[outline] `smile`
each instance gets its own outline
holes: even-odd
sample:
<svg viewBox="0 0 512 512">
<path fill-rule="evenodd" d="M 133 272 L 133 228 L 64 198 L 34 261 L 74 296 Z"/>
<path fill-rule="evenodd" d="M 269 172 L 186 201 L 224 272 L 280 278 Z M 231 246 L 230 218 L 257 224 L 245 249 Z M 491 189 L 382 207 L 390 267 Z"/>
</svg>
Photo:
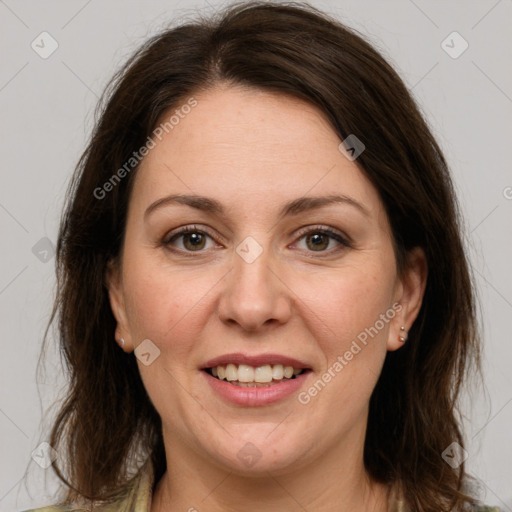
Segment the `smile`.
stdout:
<svg viewBox="0 0 512 512">
<path fill-rule="evenodd" d="M 226 365 L 220 365 L 204 370 L 214 377 L 220 380 L 225 380 L 234 385 L 245 387 L 267 387 L 289 380 L 296 378 L 296 376 L 301 374 L 306 369 L 300 368 L 295 368 L 292 366 L 285 366 L 281 364 L 276 364 L 272 365 L 268 364 L 255 367 L 245 364 L 238 364 L 230 363 Z"/>
</svg>

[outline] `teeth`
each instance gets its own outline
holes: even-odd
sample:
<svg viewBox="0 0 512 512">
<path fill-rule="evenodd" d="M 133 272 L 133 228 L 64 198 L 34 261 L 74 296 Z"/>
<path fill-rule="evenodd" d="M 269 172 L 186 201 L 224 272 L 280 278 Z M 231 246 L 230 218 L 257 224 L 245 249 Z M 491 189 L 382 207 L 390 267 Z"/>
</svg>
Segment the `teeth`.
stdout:
<svg viewBox="0 0 512 512">
<path fill-rule="evenodd" d="M 238 372 L 237 367 L 233 364 L 229 363 L 226 367 L 225 376 L 226 380 L 231 381 L 239 380 L 238 379 Z"/>
<path fill-rule="evenodd" d="M 285 366 L 287 367 L 284 367 L 284 377 L 287 378 L 291 378 L 293 375 L 293 367 L 289 366 Z"/>
<path fill-rule="evenodd" d="M 238 381 L 247 383 L 250 382 L 254 382 L 254 378 L 255 374 L 254 368 L 250 366 L 242 364 L 240 364 L 238 368 Z"/>
<path fill-rule="evenodd" d="M 255 367 L 243 364 L 237 365 L 230 363 L 226 365 L 221 365 L 211 368 L 211 374 L 221 380 L 226 380 L 235 384 L 246 384 L 250 383 L 267 384 L 272 383 L 272 381 L 287 380 L 302 373 L 303 369 L 297 369 L 290 366 L 284 366 L 280 364 L 272 365 L 266 365 Z"/>
<path fill-rule="evenodd" d="M 254 381 L 258 383 L 267 383 L 271 382 L 273 378 L 272 367 L 269 365 L 266 365 L 255 368 L 254 373 Z"/>
<path fill-rule="evenodd" d="M 283 365 L 277 364 L 279 365 L 274 365 L 272 368 L 272 374 L 273 378 L 277 380 L 281 380 L 283 378 L 284 374 L 284 370 Z"/>
</svg>

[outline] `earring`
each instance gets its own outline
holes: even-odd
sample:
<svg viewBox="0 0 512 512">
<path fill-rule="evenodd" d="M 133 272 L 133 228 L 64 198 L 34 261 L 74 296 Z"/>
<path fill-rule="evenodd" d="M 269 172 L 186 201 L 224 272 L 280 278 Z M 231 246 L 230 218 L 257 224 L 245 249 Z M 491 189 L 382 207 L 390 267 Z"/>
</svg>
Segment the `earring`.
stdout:
<svg viewBox="0 0 512 512">
<path fill-rule="evenodd" d="M 401 326 L 400 328 L 401 334 L 399 337 L 399 338 L 402 343 L 406 342 L 407 338 L 408 338 L 408 334 L 406 331 L 404 326 Z"/>
<path fill-rule="evenodd" d="M 125 342 L 124 338 L 121 338 L 117 341 L 118 343 L 124 351 Z"/>
</svg>

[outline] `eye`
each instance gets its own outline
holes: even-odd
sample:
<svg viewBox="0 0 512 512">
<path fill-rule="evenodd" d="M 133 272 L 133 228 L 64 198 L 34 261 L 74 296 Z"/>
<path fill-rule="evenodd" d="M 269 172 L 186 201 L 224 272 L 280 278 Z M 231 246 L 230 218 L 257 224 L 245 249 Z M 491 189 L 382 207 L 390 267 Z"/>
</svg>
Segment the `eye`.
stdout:
<svg viewBox="0 0 512 512">
<path fill-rule="evenodd" d="M 178 252 L 184 253 L 199 252 L 206 248 L 207 239 L 213 240 L 213 236 L 204 230 L 199 229 L 194 225 L 181 228 L 173 232 L 161 242 L 171 250 L 174 251 L 175 246 Z M 297 234 L 299 237 L 298 241 L 305 239 L 307 252 L 331 252 L 339 249 L 326 250 L 330 245 L 332 240 L 336 241 L 341 247 L 350 247 L 349 243 L 341 233 L 335 232 L 322 226 L 307 227 Z M 175 243 L 181 238 L 182 247 L 176 247 Z"/>
<path fill-rule="evenodd" d="M 332 252 L 326 250 L 332 240 L 334 240 L 343 247 L 349 247 L 350 245 L 343 235 L 321 226 L 317 226 L 312 228 L 307 228 L 299 233 L 299 241 L 304 239 L 306 244 L 307 249 L 309 249 L 313 252 Z M 335 247 L 333 250 L 337 250 Z"/>
<path fill-rule="evenodd" d="M 198 252 L 205 248 L 206 238 L 213 238 L 206 232 L 197 228 L 196 226 L 188 226 L 178 230 L 178 231 L 171 235 L 162 242 L 167 246 L 172 246 L 175 240 L 182 238 L 183 248 L 177 248 L 184 252 Z"/>
</svg>

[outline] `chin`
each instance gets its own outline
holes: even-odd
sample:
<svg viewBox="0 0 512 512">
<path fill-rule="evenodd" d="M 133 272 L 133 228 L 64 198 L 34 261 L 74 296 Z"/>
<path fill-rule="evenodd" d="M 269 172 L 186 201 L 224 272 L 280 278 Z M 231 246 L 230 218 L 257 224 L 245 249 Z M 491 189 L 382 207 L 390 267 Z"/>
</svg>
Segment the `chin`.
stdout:
<svg viewBox="0 0 512 512">
<path fill-rule="evenodd" d="M 217 463 L 229 471 L 241 475 L 254 477 L 268 476 L 268 473 L 282 474 L 291 473 L 299 467 L 298 461 L 306 450 L 298 438 L 296 444 L 288 435 L 284 443 L 281 439 L 269 441 L 268 436 L 268 428 L 258 435 L 228 438 L 222 451 L 222 445 L 217 445 L 215 452 L 208 450 Z"/>
</svg>

